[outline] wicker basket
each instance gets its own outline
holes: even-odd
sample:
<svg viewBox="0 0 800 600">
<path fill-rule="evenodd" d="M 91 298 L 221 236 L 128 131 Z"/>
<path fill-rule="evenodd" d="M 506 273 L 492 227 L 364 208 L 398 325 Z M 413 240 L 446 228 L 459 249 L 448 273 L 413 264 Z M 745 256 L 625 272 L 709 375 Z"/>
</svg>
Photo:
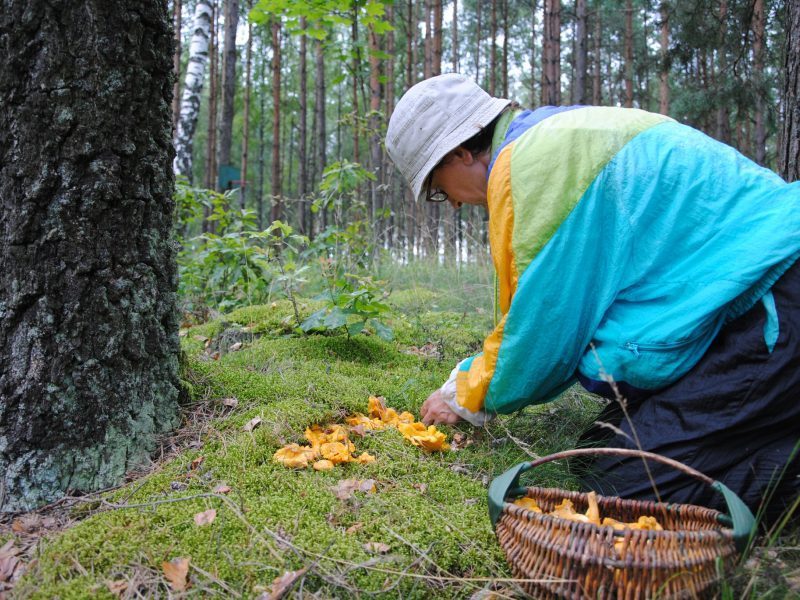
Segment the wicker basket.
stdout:
<svg viewBox="0 0 800 600">
<path fill-rule="evenodd" d="M 626 449 L 598 448 L 570 450 L 518 465 L 494 480 L 489 490 L 489 511 L 499 542 L 516 578 L 520 578 L 523 589 L 534 598 L 596 599 L 703 598 L 712 595 L 725 563 L 729 564 L 748 543 L 755 523 L 751 512 L 735 494 L 722 484 L 676 461 L 650 453 Z M 616 531 L 611 527 L 573 521 L 535 512 L 505 501 L 523 496 L 533 497 L 546 514 L 565 498 L 572 500 L 576 511 L 585 511 L 588 505 L 586 493 L 534 487 L 520 488 L 518 481 L 521 473 L 546 462 L 576 456 L 597 454 L 641 457 L 667 464 L 706 483 L 724 495 L 730 515 L 699 506 L 662 503 L 598 496 L 599 514 L 630 523 L 645 515 L 654 516 L 663 527 L 663 531 L 632 530 Z"/>
</svg>

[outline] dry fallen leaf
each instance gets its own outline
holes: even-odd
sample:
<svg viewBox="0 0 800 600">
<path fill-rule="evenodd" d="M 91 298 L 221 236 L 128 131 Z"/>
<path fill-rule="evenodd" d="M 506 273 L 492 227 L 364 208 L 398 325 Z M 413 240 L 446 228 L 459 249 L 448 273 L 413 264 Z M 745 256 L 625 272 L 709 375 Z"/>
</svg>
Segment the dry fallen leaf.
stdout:
<svg viewBox="0 0 800 600">
<path fill-rule="evenodd" d="M 210 355 L 213 360 L 219 360 L 220 356 L 220 352 L 218 351 L 216 351 L 212 353 Z"/>
<path fill-rule="evenodd" d="M 474 440 L 461 432 L 454 433 L 453 439 L 450 446 L 452 450 L 456 451 L 467 447 L 474 444 Z"/>
<path fill-rule="evenodd" d="M 194 521 L 196 525 L 201 526 L 211 524 L 215 520 L 216 516 L 216 509 L 210 509 L 205 511 L 198 513 L 194 515 Z"/>
<path fill-rule="evenodd" d="M 337 498 L 341 500 L 346 500 L 352 497 L 354 492 L 359 491 L 367 493 L 376 493 L 375 481 L 371 479 L 364 480 L 352 479 L 347 480 L 340 480 L 336 487 L 333 489 Z"/>
<path fill-rule="evenodd" d="M 271 587 L 268 591 L 259 596 L 259 600 L 277 600 L 285 595 L 289 591 L 296 581 L 306 573 L 307 569 L 304 568 L 296 571 L 288 571 L 273 580 Z"/>
<path fill-rule="evenodd" d="M 261 424 L 262 420 L 260 417 L 254 417 L 246 423 L 243 427 L 243 431 L 251 432 Z"/>
<path fill-rule="evenodd" d="M 356 522 L 345 530 L 346 535 L 347 534 L 352 534 L 363 528 L 364 525 L 363 522 Z"/>
<path fill-rule="evenodd" d="M 190 559 L 189 557 L 179 557 L 167 562 L 162 562 L 162 568 L 164 575 L 173 591 L 184 591 L 188 586 L 188 574 Z"/>
<path fill-rule="evenodd" d="M 25 514 L 15 519 L 12 523 L 11 528 L 16 533 L 33 533 L 42 527 L 42 520 L 41 516 L 35 513 L 28 513 L 30 514 Z"/>
<path fill-rule="evenodd" d="M 0 582 L 4 583 L 17 580 L 21 575 L 24 565 L 17 555 L 22 551 L 14 545 L 14 539 L 10 539 L 0 550 Z"/>
<path fill-rule="evenodd" d="M 230 486 L 224 485 L 218 485 L 218 486 L 214 488 L 213 492 L 219 494 L 228 494 L 231 490 Z"/>
<path fill-rule="evenodd" d="M 198 468 L 203 462 L 204 460 L 204 456 L 199 456 L 197 457 L 191 461 L 190 466 L 190 470 L 194 470 Z"/>
<path fill-rule="evenodd" d="M 390 546 L 384 543 L 378 542 L 368 542 L 363 544 L 363 547 L 367 552 L 375 554 L 384 554 L 388 552 L 391 548 Z"/>
<path fill-rule="evenodd" d="M 428 487 L 428 485 L 423 483 L 416 483 L 411 486 L 416 489 L 423 494 L 427 491 Z"/>
<path fill-rule="evenodd" d="M 238 404 L 238 399 L 234 397 L 223 398 L 222 403 L 223 405 L 230 408 L 235 408 Z"/>
<path fill-rule="evenodd" d="M 231 352 L 235 352 L 241 349 L 243 345 L 243 343 L 241 342 L 237 342 L 229 346 L 229 351 Z"/>
<path fill-rule="evenodd" d="M 127 590 L 129 584 L 128 580 L 121 580 L 107 581 L 106 585 L 109 591 L 113 594 L 117 596 L 122 596 Z"/>
<path fill-rule="evenodd" d="M 201 335 L 200 335 L 197 334 L 192 336 L 192 339 L 203 342 L 207 342 L 209 339 L 208 337 Z"/>
</svg>

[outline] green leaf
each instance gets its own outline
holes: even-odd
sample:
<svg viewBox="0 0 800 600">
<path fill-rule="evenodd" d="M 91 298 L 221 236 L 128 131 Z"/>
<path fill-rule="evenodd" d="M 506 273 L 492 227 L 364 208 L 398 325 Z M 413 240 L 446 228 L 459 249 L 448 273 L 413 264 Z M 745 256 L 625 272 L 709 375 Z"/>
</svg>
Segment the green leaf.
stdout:
<svg viewBox="0 0 800 600">
<path fill-rule="evenodd" d="M 327 310 L 323 308 L 313 313 L 306 319 L 301 323 L 300 328 L 305 332 L 322 327 L 324 318 Z"/>
<path fill-rule="evenodd" d="M 352 323 L 347 326 L 347 330 L 349 335 L 356 335 L 362 332 L 366 324 L 366 321 L 358 321 L 353 323 Z"/>
<path fill-rule="evenodd" d="M 393 333 L 392 329 L 376 319 L 372 319 L 371 324 L 375 329 L 377 336 L 386 341 L 393 341 Z"/>
<path fill-rule="evenodd" d="M 334 307 L 324 320 L 323 324 L 330 329 L 335 329 L 346 325 L 347 319 L 347 314 L 338 307 Z"/>
</svg>

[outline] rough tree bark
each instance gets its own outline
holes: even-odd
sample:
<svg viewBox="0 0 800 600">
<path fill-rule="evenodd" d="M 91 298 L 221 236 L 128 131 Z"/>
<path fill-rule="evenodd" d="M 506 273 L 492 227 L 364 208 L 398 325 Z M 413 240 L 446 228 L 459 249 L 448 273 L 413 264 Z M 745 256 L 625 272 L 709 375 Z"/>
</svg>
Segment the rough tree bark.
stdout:
<svg viewBox="0 0 800 600">
<path fill-rule="evenodd" d="M 210 1 L 200 0 L 196 4 L 189 54 L 189 61 L 187 67 L 178 123 L 176 129 L 175 144 L 176 154 L 173 167 L 175 174 L 183 174 L 191 183 L 192 179 L 192 160 L 193 140 L 198 118 L 205 72 L 205 68 L 209 55 L 209 38 L 212 19 L 212 9 Z"/>
<path fill-rule="evenodd" d="M 69 490 L 91 491 L 118 483 L 128 469 L 146 460 L 155 443 L 154 436 L 175 426 L 179 385 L 175 255 L 171 241 L 174 181 L 171 169 L 172 30 L 165 0 L 89 0 L 78 4 L 62 0 L 6 0 L 0 13 L 0 46 L 7 52 L 0 64 L 0 432 L 1 510 L 26 510 L 59 497 Z"/>
<path fill-rule="evenodd" d="M 218 165 L 231 165 L 232 136 L 235 93 L 237 85 L 236 74 L 237 53 L 236 44 L 236 34 L 239 17 L 239 0 L 225 0 L 225 30 L 223 52 L 222 95 L 222 107 L 219 134 Z"/>
<path fill-rule="evenodd" d="M 542 80 L 542 105 L 560 105 L 561 100 L 560 38 L 561 18 L 560 19 L 561 4 L 560 0 L 544 0 L 543 37 Z"/>
<path fill-rule="evenodd" d="M 218 105 L 218 68 L 219 64 L 218 39 L 218 28 L 219 12 L 216 0 L 212 0 L 212 20 L 209 50 L 210 63 L 209 68 L 209 92 L 207 130 L 204 183 L 205 188 L 215 190 L 218 184 L 217 171 L 217 127 Z M 210 209 L 206 207 L 204 213 L 203 231 L 213 231 L 216 223 L 208 220 Z"/>
<path fill-rule="evenodd" d="M 778 149 L 778 158 L 780 174 L 788 181 L 797 181 L 800 177 L 800 0 L 787 0 L 786 7 L 786 29 L 784 83 L 783 94 L 784 116 L 781 135 L 782 145 Z"/>
</svg>

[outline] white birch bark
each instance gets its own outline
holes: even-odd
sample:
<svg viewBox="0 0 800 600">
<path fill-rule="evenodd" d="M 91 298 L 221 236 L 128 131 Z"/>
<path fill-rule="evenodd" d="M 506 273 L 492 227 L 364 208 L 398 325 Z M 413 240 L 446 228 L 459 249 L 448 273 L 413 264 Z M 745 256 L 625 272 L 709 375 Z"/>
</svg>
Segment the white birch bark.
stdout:
<svg viewBox="0 0 800 600">
<path fill-rule="evenodd" d="M 199 113 L 205 69 L 208 58 L 209 37 L 212 15 L 212 8 L 209 0 L 198 0 L 196 7 L 193 25 L 193 31 L 190 46 L 190 56 L 187 68 L 175 141 L 175 156 L 173 168 L 176 175 L 183 175 L 192 181 L 192 156 L 193 140 Z"/>
</svg>

